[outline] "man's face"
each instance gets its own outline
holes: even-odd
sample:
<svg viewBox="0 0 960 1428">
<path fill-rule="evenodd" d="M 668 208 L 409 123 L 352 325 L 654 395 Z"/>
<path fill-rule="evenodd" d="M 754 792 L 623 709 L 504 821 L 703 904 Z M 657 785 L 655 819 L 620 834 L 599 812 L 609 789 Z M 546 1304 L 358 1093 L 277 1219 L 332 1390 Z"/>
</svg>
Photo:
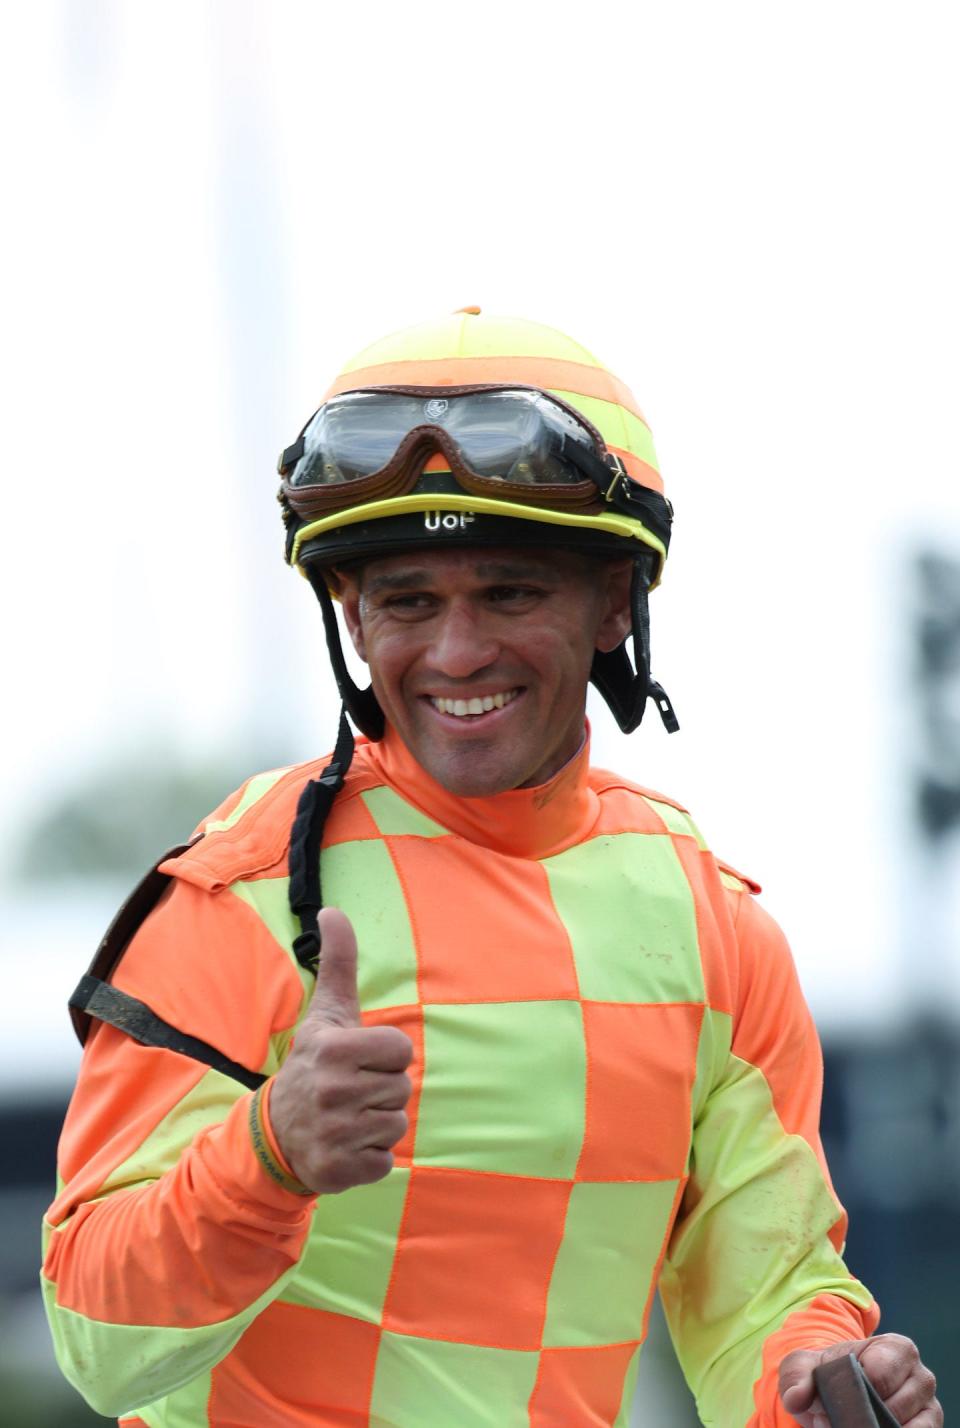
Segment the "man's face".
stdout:
<svg viewBox="0 0 960 1428">
<path fill-rule="evenodd" d="M 629 630 L 630 561 L 605 564 L 555 550 L 496 548 L 416 551 L 369 561 L 361 571 L 341 576 L 342 606 L 353 643 L 370 668 L 373 687 L 384 713 L 419 764 L 450 792 L 469 798 L 547 782 L 577 751 L 583 739 L 586 690 L 594 649 L 614 649 Z"/>
</svg>

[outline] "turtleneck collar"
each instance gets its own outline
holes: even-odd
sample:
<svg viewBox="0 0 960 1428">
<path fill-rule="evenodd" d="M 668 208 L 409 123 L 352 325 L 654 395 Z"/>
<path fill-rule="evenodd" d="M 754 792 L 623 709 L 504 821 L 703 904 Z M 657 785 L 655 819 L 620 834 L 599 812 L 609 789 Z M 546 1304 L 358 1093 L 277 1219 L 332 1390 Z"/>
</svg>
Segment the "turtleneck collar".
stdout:
<svg viewBox="0 0 960 1428">
<path fill-rule="evenodd" d="M 480 798 L 466 798 L 450 793 L 416 762 L 397 733 L 389 725 L 384 739 L 363 749 L 374 770 L 401 796 L 446 829 L 474 843 L 507 855 L 539 859 L 559 852 L 588 836 L 599 815 L 599 799 L 589 785 L 589 726 L 581 750 L 546 783 Z"/>
</svg>

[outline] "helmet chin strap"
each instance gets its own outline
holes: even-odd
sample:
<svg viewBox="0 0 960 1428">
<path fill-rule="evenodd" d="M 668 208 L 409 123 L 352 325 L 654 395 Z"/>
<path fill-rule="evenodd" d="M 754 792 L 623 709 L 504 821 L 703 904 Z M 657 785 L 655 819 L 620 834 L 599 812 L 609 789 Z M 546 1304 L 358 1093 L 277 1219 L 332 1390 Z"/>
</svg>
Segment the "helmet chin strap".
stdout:
<svg viewBox="0 0 960 1428">
<path fill-rule="evenodd" d="M 625 640 L 615 649 L 608 652 L 596 650 L 591 669 L 591 680 L 604 698 L 623 732 L 630 733 L 638 727 L 642 720 L 648 697 L 653 699 L 666 730 L 672 733 L 680 728 L 669 697 L 660 684 L 650 678 L 650 643 L 646 564 L 642 561 L 635 561 L 630 592 L 633 648 L 636 670 L 630 662 Z"/>
<path fill-rule="evenodd" d="M 308 564 L 303 567 L 321 607 L 329 656 L 339 691 L 345 708 L 356 727 L 371 740 L 378 741 L 383 738 L 385 727 L 384 715 L 371 686 L 362 690 L 353 679 L 346 665 L 335 608 L 322 573 L 318 568 Z"/>
<path fill-rule="evenodd" d="M 627 652 L 626 640 L 611 652 L 595 651 L 590 678 L 609 706 L 621 730 L 629 734 L 641 724 L 648 697 L 653 699 L 667 732 L 677 732 L 679 725 L 669 697 L 660 684 L 650 678 L 650 649 L 646 570 L 642 561 L 635 562 L 631 585 L 631 614 L 635 669 Z M 321 570 L 307 563 L 304 569 L 321 607 L 329 656 L 344 706 L 355 726 L 373 742 L 382 739 L 385 729 L 384 715 L 371 686 L 361 689 L 353 679 L 346 665 L 335 608 Z"/>
</svg>

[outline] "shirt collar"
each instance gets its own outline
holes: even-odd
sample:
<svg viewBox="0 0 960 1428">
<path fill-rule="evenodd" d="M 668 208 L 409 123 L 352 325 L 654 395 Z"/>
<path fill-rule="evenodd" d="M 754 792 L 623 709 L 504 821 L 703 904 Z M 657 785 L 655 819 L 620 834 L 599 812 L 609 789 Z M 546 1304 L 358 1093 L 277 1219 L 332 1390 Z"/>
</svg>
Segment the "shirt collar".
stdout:
<svg viewBox="0 0 960 1428">
<path fill-rule="evenodd" d="M 580 841 L 590 833 L 599 815 L 599 798 L 589 785 L 589 725 L 580 749 L 546 784 L 520 788 L 481 798 L 465 798 L 449 792 L 417 763 L 397 733 L 389 725 L 383 740 L 367 745 L 364 751 L 373 768 L 403 798 L 446 829 L 474 843 L 504 854 L 538 859 L 555 854 Z"/>
</svg>

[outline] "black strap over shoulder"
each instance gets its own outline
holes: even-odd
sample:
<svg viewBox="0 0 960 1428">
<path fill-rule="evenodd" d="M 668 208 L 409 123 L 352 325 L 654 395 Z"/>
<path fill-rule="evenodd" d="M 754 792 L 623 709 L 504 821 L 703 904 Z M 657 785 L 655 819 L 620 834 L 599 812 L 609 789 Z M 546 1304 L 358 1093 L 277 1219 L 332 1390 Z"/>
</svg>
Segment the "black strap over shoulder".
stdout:
<svg viewBox="0 0 960 1428">
<path fill-rule="evenodd" d="M 229 1058 L 217 1048 L 180 1030 L 156 1015 L 145 1003 L 111 985 L 109 979 L 134 936 L 173 880 L 173 875 L 160 872 L 160 864 L 181 854 L 198 841 L 199 836 L 188 843 L 170 848 L 136 886 L 121 906 L 100 943 L 88 969 L 69 999 L 70 1016 L 82 1046 L 86 1042 L 94 1019 L 111 1025 L 142 1045 L 171 1050 L 190 1057 L 231 1077 L 250 1089 L 256 1089 L 267 1078 Z"/>
<path fill-rule="evenodd" d="M 156 905 L 172 881 L 172 875 L 160 872 L 160 865 L 186 851 L 199 839 L 199 835 L 188 843 L 177 845 L 167 850 L 134 888 L 117 911 L 101 941 L 87 970 L 86 976 L 69 1000 L 70 1013 L 75 1032 L 82 1046 L 86 1043 L 94 1017 L 103 1020 L 98 1013 L 88 1011 L 86 1002 L 78 999 L 78 993 L 86 981 L 97 980 L 106 983 L 136 932 Z"/>
<path fill-rule="evenodd" d="M 101 980 L 89 975 L 81 979 L 70 1001 L 71 1011 L 80 1010 L 88 1019 L 95 1017 L 123 1032 L 142 1045 L 168 1049 L 189 1057 L 235 1079 L 249 1089 L 256 1089 L 268 1079 L 261 1073 L 252 1071 L 228 1057 L 206 1042 L 182 1032 L 154 1014 L 145 1003 Z"/>
<path fill-rule="evenodd" d="M 301 924 L 301 931 L 293 943 L 293 950 L 299 964 L 316 975 L 320 954 L 321 940 L 317 917 L 323 905 L 320 876 L 320 852 L 324 827 L 337 794 L 341 789 L 353 758 L 355 745 L 344 707 L 341 711 L 337 739 L 332 759 L 318 779 L 308 782 L 301 794 L 291 832 L 289 855 L 289 906 Z"/>
<path fill-rule="evenodd" d="M 69 999 L 70 1015 L 80 1044 L 85 1045 L 94 1019 L 109 1024 L 143 1045 L 176 1051 L 226 1074 L 250 1089 L 257 1089 L 267 1078 L 235 1061 L 213 1046 L 182 1031 L 155 1014 L 147 1004 L 111 985 L 109 980 L 132 939 L 173 880 L 173 875 L 159 871 L 162 864 L 192 848 L 202 834 L 187 843 L 170 848 L 139 882 L 121 906 L 100 943 L 88 969 Z M 302 928 L 292 947 L 300 965 L 316 974 L 320 952 L 319 913 L 322 907 L 320 876 L 320 851 L 325 823 L 336 796 L 341 789 L 354 753 L 354 737 L 342 710 L 334 755 L 318 780 L 312 780 L 303 788 L 291 832 L 289 860 L 289 902 Z"/>
</svg>

